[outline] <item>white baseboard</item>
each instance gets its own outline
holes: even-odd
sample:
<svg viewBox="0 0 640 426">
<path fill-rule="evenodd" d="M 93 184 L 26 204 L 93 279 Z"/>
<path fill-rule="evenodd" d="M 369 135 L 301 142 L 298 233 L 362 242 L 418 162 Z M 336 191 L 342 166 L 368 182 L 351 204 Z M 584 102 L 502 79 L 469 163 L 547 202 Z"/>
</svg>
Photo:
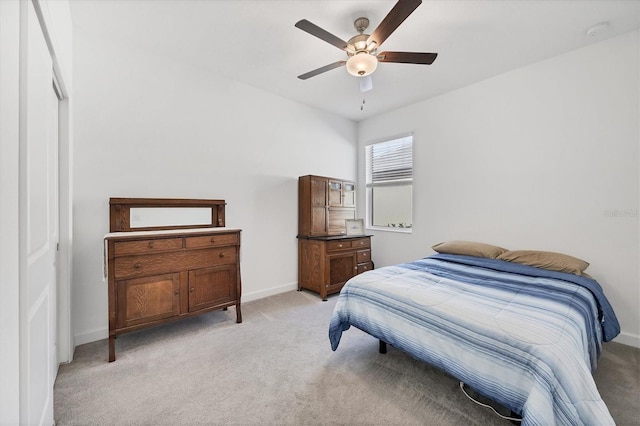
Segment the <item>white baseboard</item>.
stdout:
<svg viewBox="0 0 640 426">
<path fill-rule="evenodd" d="M 99 328 L 101 329 L 96 329 L 83 333 L 75 335 L 75 345 L 76 347 L 80 345 L 108 338 L 109 334 L 108 333 L 108 328 Z"/>
<path fill-rule="evenodd" d="M 621 332 L 617 337 L 613 339 L 613 341 L 619 343 L 638 348 L 640 348 L 640 336 L 625 332 Z"/>
<path fill-rule="evenodd" d="M 297 290 L 298 286 L 298 282 L 294 282 L 288 284 L 263 290 L 253 292 L 249 293 L 243 293 L 241 298 L 242 303 L 260 299 L 278 294 L 293 290 Z"/>
</svg>

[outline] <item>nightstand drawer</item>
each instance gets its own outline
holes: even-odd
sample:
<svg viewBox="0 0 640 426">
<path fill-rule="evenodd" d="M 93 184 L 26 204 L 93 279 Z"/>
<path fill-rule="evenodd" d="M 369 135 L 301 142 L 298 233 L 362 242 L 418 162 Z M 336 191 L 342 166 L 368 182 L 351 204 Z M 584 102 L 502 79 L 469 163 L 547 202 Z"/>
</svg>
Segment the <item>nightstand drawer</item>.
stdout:
<svg viewBox="0 0 640 426">
<path fill-rule="evenodd" d="M 234 233 L 232 234 L 219 234 L 186 238 L 186 248 L 191 248 L 214 247 L 228 245 L 238 245 L 238 234 Z"/>
<path fill-rule="evenodd" d="M 368 262 L 372 261 L 371 260 L 371 252 L 370 248 L 365 250 L 359 250 L 356 252 L 357 258 L 357 262 L 358 264 Z"/>
<path fill-rule="evenodd" d="M 166 239 L 155 239 L 131 241 L 122 241 L 114 243 L 114 256 L 120 256 L 134 254 L 144 254 L 170 250 L 182 249 L 182 238 L 168 238 Z"/>
<path fill-rule="evenodd" d="M 360 239 L 352 240 L 351 245 L 354 248 L 361 248 L 370 247 L 370 239 L 368 238 L 362 238 Z"/>
<path fill-rule="evenodd" d="M 373 263 L 371 262 L 366 262 L 368 263 L 358 264 L 357 268 L 357 272 L 358 274 L 371 270 L 373 270 Z"/>
<path fill-rule="evenodd" d="M 326 249 L 328 252 L 349 249 L 351 248 L 351 241 L 347 240 L 339 240 L 337 241 L 328 241 L 326 244 Z"/>
</svg>

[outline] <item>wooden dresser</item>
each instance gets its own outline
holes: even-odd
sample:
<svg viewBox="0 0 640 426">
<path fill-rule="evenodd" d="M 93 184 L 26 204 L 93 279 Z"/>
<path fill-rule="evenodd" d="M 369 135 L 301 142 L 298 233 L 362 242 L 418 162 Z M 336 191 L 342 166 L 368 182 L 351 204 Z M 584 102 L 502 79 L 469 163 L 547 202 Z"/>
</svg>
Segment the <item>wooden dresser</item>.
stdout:
<svg viewBox="0 0 640 426">
<path fill-rule="evenodd" d="M 224 227 L 224 200 L 129 199 L 112 198 L 110 202 L 111 208 L 111 233 L 105 236 L 107 254 L 109 310 L 109 362 L 115 361 L 115 339 L 117 335 L 231 306 L 235 306 L 237 323 L 242 322 L 240 303 L 241 293 L 240 266 L 240 230 Z M 150 228 L 130 228 L 130 208 L 140 208 L 167 207 L 211 209 L 210 223 L 186 226 L 154 226 Z"/>
<path fill-rule="evenodd" d="M 346 219 L 354 219 L 356 210 L 356 186 L 354 182 L 337 178 L 309 175 L 299 177 L 298 196 L 298 290 L 307 289 L 318 293 L 323 300 L 327 300 L 327 295 L 339 292 L 349 278 L 373 268 L 373 263 L 371 259 L 371 235 L 346 236 Z"/>
</svg>

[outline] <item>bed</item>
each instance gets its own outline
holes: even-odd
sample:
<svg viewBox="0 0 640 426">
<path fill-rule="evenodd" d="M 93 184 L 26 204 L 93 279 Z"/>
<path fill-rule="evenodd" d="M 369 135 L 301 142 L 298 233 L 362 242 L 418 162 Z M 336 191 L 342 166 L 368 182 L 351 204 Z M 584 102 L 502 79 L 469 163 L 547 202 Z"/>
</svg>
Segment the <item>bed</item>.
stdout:
<svg viewBox="0 0 640 426">
<path fill-rule="evenodd" d="M 337 350 L 343 332 L 354 326 L 380 340 L 381 349 L 388 344 L 447 372 L 479 393 L 497 402 L 521 417 L 523 425 L 583 424 L 600 425 L 615 424 L 599 394 L 592 376 L 604 341 L 612 340 L 621 331 L 615 314 L 598 283 L 587 276 L 548 270 L 498 259 L 451 254 L 436 254 L 413 262 L 385 267 L 358 275 L 346 283 L 339 296 L 329 325 L 329 339 L 333 350 Z"/>
</svg>

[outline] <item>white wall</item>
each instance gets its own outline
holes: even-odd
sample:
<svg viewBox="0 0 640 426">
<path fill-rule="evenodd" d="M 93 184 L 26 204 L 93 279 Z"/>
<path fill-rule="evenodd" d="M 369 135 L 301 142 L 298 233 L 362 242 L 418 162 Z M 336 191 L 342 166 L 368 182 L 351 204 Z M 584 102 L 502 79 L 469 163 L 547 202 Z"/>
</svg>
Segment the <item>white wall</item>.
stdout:
<svg viewBox="0 0 640 426">
<path fill-rule="evenodd" d="M 20 1 L 0 1 L 0 55 L 2 62 L 0 70 L 0 156 L 0 341 L 0 424 L 20 424 L 20 403 L 18 390 L 20 385 L 19 368 L 20 364 L 19 279 L 20 260 L 17 249 L 20 239 L 18 231 L 19 223 L 19 108 L 20 22 Z"/>
<path fill-rule="evenodd" d="M 536 249 L 563 252 L 586 260 L 592 264 L 586 271 L 601 283 L 619 318 L 623 331 L 618 341 L 640 347 L 639 208 L 639 35 L 636 31 L 520 69 L 420 103 L 363 121 L 359 126 L 359 182 L 364 182 L 364 145 L 387 137 L 414 131 L 414 206 L 412 235 L 377 231 L 372 239 L 374 261 L 380 266 L 417 259 L 433 253 L 430 246 L 441 241 L 459 239 L 487 242 L 511 249 Z M 364 201 L 362 190 L 358 202 L 363 209 Z"/>
<path fill-rule="evenodd" d="M 169 197 L 226 199 L 227 226 L 242 228 L 241 269 L 243 288 L 243 302 L 294 288 L 297 284 L 297 176 L 315 174 L 355 179 L 357 131 L 355 123 L 216 76 L 208 72 L 92 36 L 77 28 L 74 37 L 74 71 L 76 99 L 75 121 L 74 232 L 74 316 L 77 344 L 107 337 L 107 285 L 102 280 L 102 238 L 108 231 L 108 201 L 110 197 Z"/>
</svg>

